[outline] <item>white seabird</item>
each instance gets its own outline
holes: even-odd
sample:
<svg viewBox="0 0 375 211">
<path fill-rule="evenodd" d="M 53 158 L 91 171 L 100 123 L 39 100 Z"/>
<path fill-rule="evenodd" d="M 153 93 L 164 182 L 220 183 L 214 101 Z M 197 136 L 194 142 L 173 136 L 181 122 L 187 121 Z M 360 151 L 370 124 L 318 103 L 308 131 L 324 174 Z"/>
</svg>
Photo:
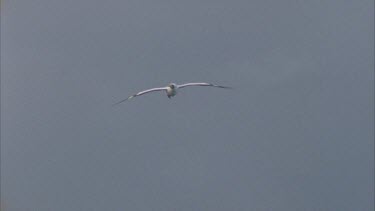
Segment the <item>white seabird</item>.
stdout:
<svg viewBox="0 0 375 211">
<path fill-rule="evenodd" d="M 190 86 L 209 86 L 213 87 L 230 89 L 231 87 L 217 85 L 209 83 L 199 82 L 197 83 L 189 83 L 178 85 L 174 83 L 170 83 L 169 85 L 165 87 L 153 88 L 142 91 L 130 96 L 129 97 L 114 104 L 112 105 L 116 105 L 121 103 L 132 98 L 145 94 L 152 92 L 159 91 L 166 91 L 168 99 L 176 95 L 178 89 Z"/>
</svg>

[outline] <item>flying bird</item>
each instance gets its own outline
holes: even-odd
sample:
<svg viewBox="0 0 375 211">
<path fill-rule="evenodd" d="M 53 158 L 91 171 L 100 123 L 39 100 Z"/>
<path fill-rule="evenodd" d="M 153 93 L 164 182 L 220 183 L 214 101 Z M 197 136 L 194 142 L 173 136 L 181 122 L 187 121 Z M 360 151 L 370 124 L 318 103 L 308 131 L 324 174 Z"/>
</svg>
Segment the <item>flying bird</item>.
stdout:
<svg viewBox="0 0 375 211">
<path fill-rule="evenodd" d="M 114 104 L 112 105 L 116 105 L 121 103 L 132 98 L 143 95 L 149 93 L 159 91 L 166 91 L 167 96 L 169 99 L 177 94 L 177 91 L 178 89 L 190 86 L 206 86 L 213 87 L 230 89 L 231 87 L 217 85 L 209 83 L 199 82 L 197 83 L 189 83 L 178 85 L 174 83 L 170 83 L 169 85 L 165 87 L 153 88 L 142 91 L 130 96 L 129 97 Z"/>
</svg>

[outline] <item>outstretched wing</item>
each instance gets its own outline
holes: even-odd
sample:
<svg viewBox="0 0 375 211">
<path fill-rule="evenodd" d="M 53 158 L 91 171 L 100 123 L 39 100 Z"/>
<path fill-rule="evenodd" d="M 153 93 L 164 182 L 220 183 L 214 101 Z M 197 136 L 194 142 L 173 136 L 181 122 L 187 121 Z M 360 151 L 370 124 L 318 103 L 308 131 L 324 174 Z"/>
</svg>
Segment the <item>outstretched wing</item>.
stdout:
<svg viewBox="0 0 375 211">
<path fill-rule="evenodd" d="M 221 88 L 225 88 L 230 89 L 231 87 L 217 85 L 209 83 L 199 82 L 197 83 L 189 83 L 183 84 L 178 86 L 178 88 L 183 88 L 189 86 L 208 86 Z"/>
<path fill-rule="evenodd" d="M 160 88 L 154 88 L 142 91 L 130 96 L 129 97 L 114 104 L 113 105 L 113 106 L 121 103 L 132 98 L 145 94 L 152 92 L 159 91 L 167 90 L 168 87 L 162 87 Z"/>
</svg>

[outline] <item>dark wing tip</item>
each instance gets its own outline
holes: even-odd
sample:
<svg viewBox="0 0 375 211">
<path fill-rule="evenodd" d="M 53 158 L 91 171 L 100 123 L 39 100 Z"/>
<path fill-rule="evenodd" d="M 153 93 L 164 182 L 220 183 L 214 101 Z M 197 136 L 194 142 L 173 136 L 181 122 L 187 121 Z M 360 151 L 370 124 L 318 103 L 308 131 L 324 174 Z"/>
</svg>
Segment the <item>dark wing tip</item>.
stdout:
<svg viewBox="0 0 375 211">
<path fill-rule="evenodd" d="M 220 88 L 229 89 L 234 89 L 231 87 L 227 86 L 223 86 L 219 85 L 211 84 L 212 86 Z"/>
<path fill-rule="evenodd" d="M 130 99 L 136 96 L 137 95 L 133 95 L 129 97 L 116 103 L 112 104 L 112 106 L 115 106 Z"/>
</svg>

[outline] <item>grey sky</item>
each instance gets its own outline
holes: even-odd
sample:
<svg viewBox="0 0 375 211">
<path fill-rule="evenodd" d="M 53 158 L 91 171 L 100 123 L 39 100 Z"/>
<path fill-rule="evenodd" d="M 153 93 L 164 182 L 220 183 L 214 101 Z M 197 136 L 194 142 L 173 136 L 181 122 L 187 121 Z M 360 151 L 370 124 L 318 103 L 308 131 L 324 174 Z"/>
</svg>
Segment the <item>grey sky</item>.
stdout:
<svg viewBox="0 0 375 211">
<path fill-rule="evenodd" d="M 155 0 L 108 1 L 90 0 L 20 0 L 16 1 L 2 1 L 1 12 L 1 208 L 8 211 L 29 210 L 216 210 L 373 210 L 374 186 L 374 20 L 374 2 L 370 0 L 355 1 L 343 0 L 313 1 L 292 0 L 278 1 L 261 0 L 243 1 L 203 0 L 177 1 Z M 170 82 L 182 83 L 200 81 L 210 82 L 234 87 L 234 90 L 192 88 L 183 90 L 171 100 L 161 93 L 143 96 L 115 107 L 110 106 L 115 102 L 146 88 L 165 85 Z"/>
</svg>

